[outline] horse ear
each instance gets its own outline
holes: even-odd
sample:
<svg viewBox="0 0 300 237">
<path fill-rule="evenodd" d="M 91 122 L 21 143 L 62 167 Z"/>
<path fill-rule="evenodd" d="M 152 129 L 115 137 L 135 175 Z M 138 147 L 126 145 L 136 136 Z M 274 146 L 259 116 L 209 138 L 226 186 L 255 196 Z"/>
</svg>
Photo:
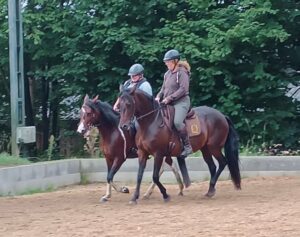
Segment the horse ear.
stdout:
<svg viewBox="0 0 300 237">
<path fill-rule="evenodd" d="M 89 96 L 86 94 L 84 98 L 84 102 L 87 102 L 89 100 Z"/>
<path fill-rule="evenodd" d="M 121 93 L 124 89 L 124 86 L 125 85 L 121 84 L 119 86 L 119 90 Z"/>
<path fill-rule="evenodd" d="M 89 113 L 93 112 L 92 111 L 92 109 L 88 106 L 85 105 L 83 106 L 84 112 Z"/>
<path fill-rule="evenodd" d="M 96 103 L 96 101 L 97 101 L 99 96 L 98 95 L 94 97 L 92 101 L 94 102 L 92 103 Z"/>
</svg>

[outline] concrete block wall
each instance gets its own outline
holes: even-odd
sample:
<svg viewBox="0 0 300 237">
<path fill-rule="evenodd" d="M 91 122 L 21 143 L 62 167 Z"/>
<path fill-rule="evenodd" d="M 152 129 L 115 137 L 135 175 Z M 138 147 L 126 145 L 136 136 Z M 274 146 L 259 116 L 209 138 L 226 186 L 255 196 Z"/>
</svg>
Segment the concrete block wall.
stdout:
<svg viewBox="0 0 300 237">
<path fill-rule="evenodd" d="M 106 182 L 107 169 L 105 159 L 72 159 L 65 160 L 46 162 L 6 168 L 0 168 L 0 195 L 11 195 L 20 194 L 36 190 L 45 190 L 73 184 L 79 184 L 82 178 L 92 182 Z M 241 173 L 242 177 L 266 176 L 279 176 L 300 175 L 300 156 L 294 157 L 241 157 Z M 210 176 L 208 171 L 208 167 L 202 158 L 187 158 L 187 165 L 189 172 L 192 181 L 197 181 L 208 180 Z M 135 183 L 138 169 L 138 159 L 128 159 L 116 174 L 114 180 L 124 183 Z M 176 179 L 168 166 L 165 165 L 166 170 L 161 178 L 163 183 L 175 183 Z M 149 159 L 146 168 L 144 175 L 143 182 L 150 182 L 152 178 L 153 159 Z M 219 179 L 229 179 L 229 174 L 227 168 Z M 177 164 L 176 159 L 174 159 L 176 166 Z"/>
<path fill-rule="evenodd" d="M 25 165 L 0 169 L 0 195 L 9 195 L 20 194 L 26 192 L 30 192 L 36 190 L 46 190 L 50 188 L 55 188 L 72 184 L 79 183 L 81 178 L 80 173 L 80 160 L 63 160 L 61 161 L 43 162 L 30 165 Z"/>
</svg>

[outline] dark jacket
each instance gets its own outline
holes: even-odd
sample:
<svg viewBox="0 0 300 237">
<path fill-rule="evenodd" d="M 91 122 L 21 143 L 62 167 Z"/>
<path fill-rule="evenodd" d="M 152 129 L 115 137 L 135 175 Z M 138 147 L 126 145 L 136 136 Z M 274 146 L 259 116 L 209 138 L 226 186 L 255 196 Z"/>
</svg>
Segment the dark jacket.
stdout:
<svg viewBox="0 0 300 237">
<path fill-rule="evenodd" d="M 157 96 L 157 97 L 161 98 L 166 98 L 170 100 L 171 102 L 175 102 L 179 100 L 184 97 L 189 95 L 189 90 L 190 72 L 189 70 L 190 68 L 187 62 L 182 62 L 181 60 L 178 64 L 178 68 L 174 71 L 173 72 L 169 70 L 165 73 L 164 80 L 162 87 L 160 91 Z"/>
</svg>

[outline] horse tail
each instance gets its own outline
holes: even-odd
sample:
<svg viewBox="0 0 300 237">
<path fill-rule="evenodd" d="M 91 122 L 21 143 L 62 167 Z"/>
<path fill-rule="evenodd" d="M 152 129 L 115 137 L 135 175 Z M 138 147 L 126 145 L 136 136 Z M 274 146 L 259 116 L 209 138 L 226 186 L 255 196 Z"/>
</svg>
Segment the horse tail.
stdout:
<svg viewBox="0 0 300 237">
<path fill-rule="evenodd" d="M 225 151 L 225 155 L 228 165 L 229 170 L 230 172 L 231 178 L 234 184 L 237 189 L 241 189 L 241 178 L 239 164 L 239 137 L 237 133 L 231 120 L 226 115 L 226 119 L 228 123 L 229 127 L 229 131 L 228 136 L 226 140 L 224 149 Z"/>
<path fill-rule="evenodd" d="M 177 157 L 177 159 L 181 173 L 183 178 L 183 182 L 184 182 L 186 188 L 190 186 L 191 184 L 190 178 L 188 172 L 186 165 L 185 159 L 181 158 L 182 157 Z"/>
</svg>

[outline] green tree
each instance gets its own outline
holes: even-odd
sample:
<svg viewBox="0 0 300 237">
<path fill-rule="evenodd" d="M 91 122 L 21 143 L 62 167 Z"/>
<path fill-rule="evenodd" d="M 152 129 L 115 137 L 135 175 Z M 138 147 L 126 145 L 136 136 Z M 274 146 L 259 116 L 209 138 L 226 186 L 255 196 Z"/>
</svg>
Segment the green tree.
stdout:
<svg viewBox="0 0 300 237">
<path fill-rule="evenodd" d="M 240 134 L 242 143 L 252 141 L 257 144 L 282 142 L 287 146 L 299 147 L 300 124 L 299 119 L 299 104 L 285 96 L 287 86 L 290 82 L 295 85 L 300 81 L 299 75 L 293 72 L 299 70 L 300 61 L 299 34 L 300 15 L 298 2 L 294 1 L 275 0 L 211 1 L 180 0 L 176 2 L 169 0 L 152 0 L 142 3 L 130 0 L 119 1 L 77 0 L 28 0 L 23 10 L 24 29 L 25 82 L 27 93 L 26 108 L 27 124 L 42 125 L 44 136 L 44 148 L 46 150 L 50 133 L 57 137 L 61 128 L 66 125 L 59 123 L 59 114 L 62 109 L 67 111 L 72 109 L 59 104 L 70 95 L 98 94 L 102 100 L 113 102 L 118 95 L 118 85 L 127 79 L 127 70 L 134 63 L 142 63 L 145 67 L 145 74 L 156 92 L 161 87 L 165 67 L 162 61 L 163 53 L 172 48 L 177 48 L 192 66 L 191 93 L 193 106 L 206 105 L 215 107 L 233 119 Z M 7 10 L 6 1 L 0 0 L 1 7 L 0 16 L 0 41 L 1 49 L 0 70 L 0 88 L 1 96 L 0 116 L 6 119 L 9 114 L 8 50 Z"/>
</svg>

